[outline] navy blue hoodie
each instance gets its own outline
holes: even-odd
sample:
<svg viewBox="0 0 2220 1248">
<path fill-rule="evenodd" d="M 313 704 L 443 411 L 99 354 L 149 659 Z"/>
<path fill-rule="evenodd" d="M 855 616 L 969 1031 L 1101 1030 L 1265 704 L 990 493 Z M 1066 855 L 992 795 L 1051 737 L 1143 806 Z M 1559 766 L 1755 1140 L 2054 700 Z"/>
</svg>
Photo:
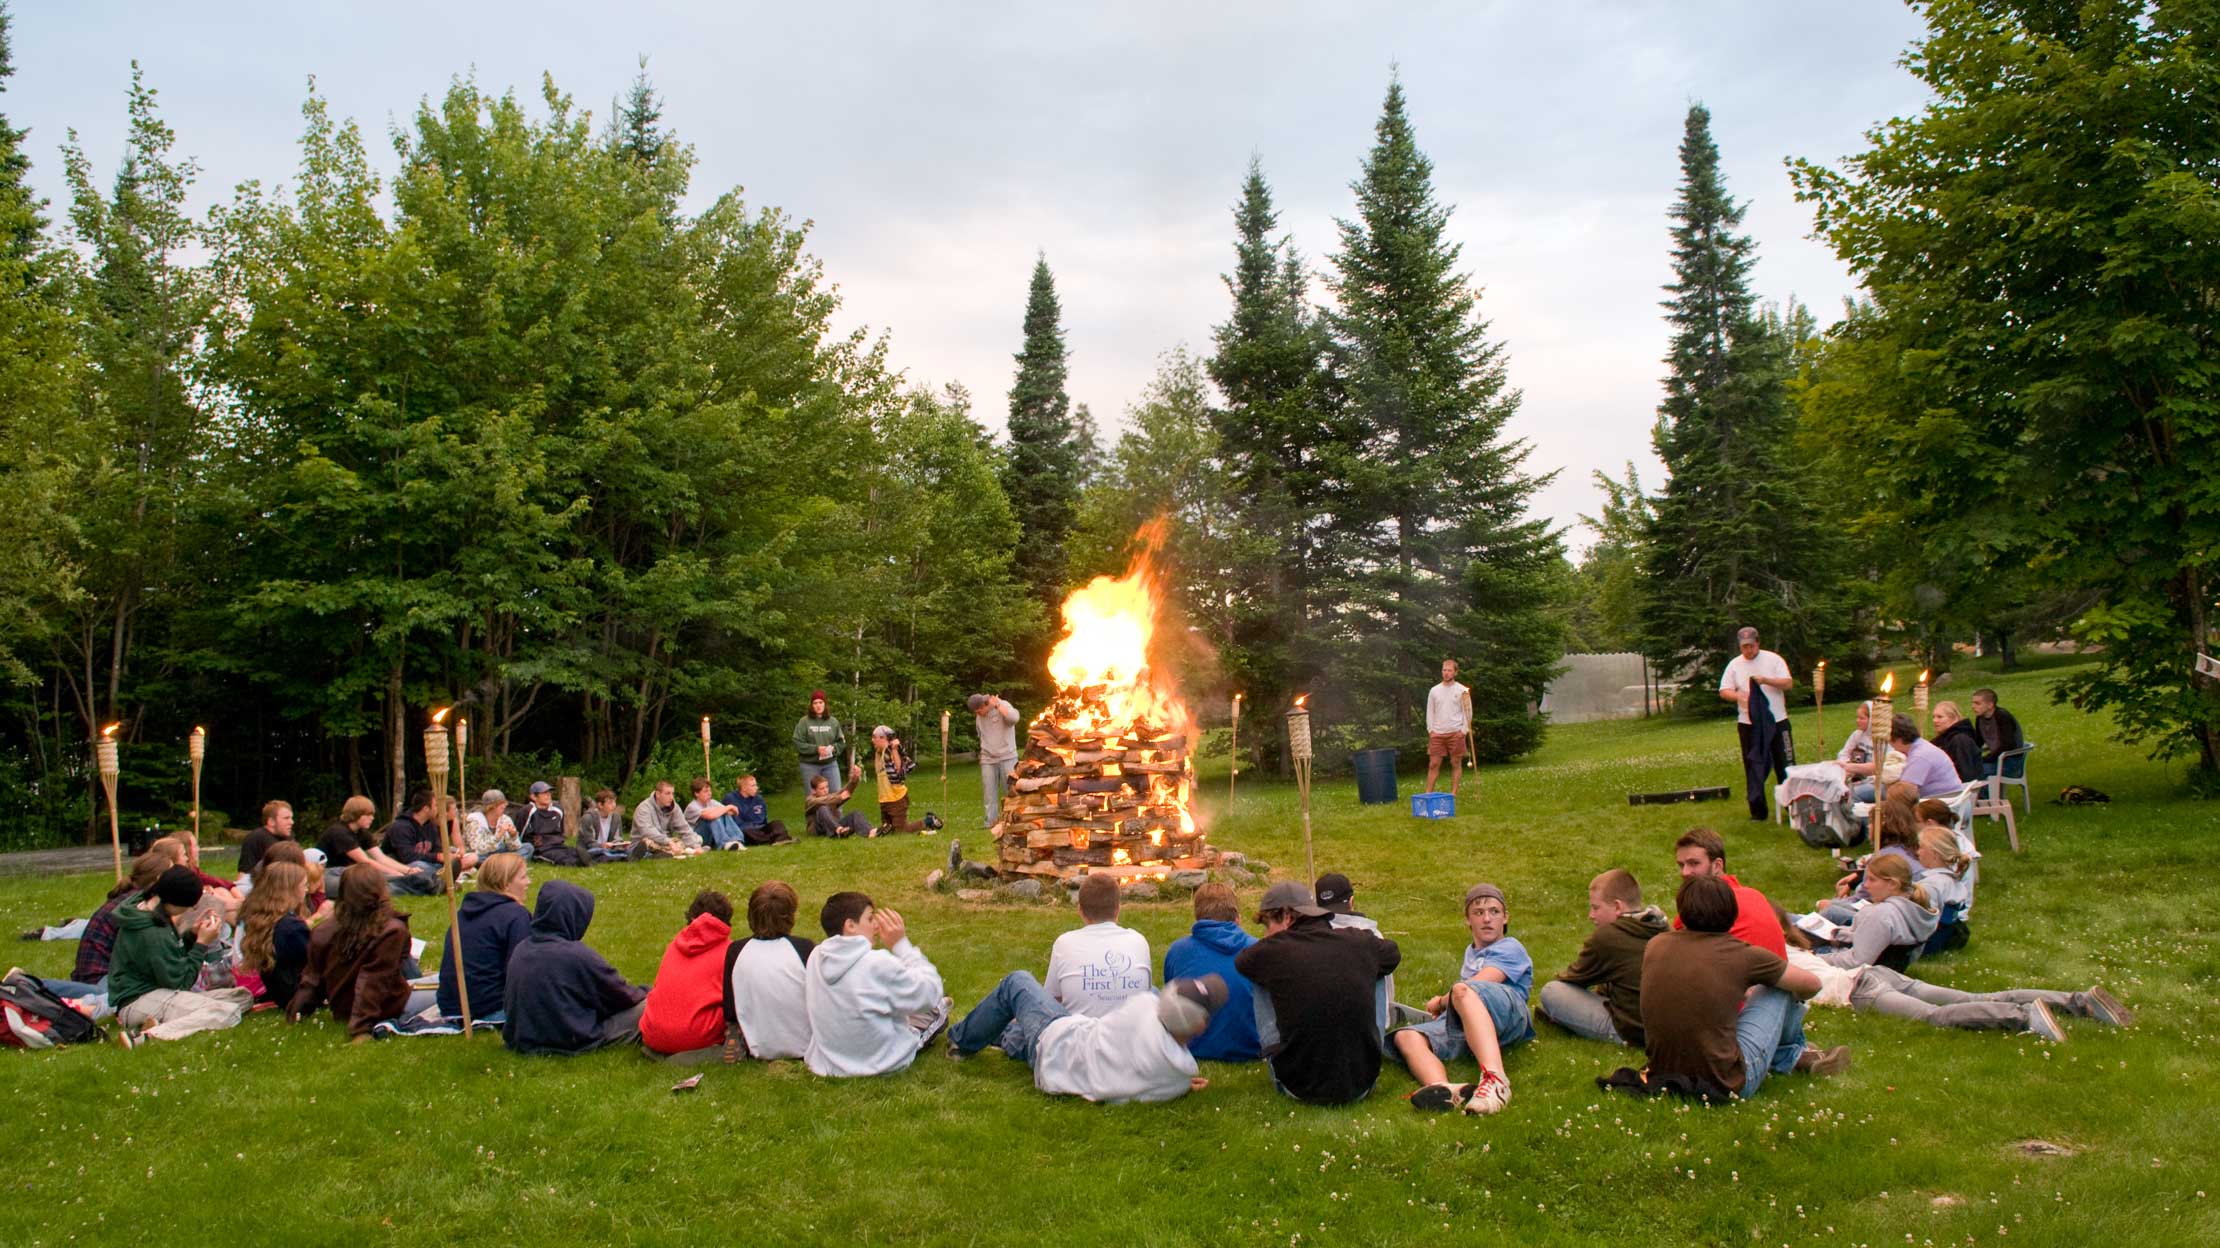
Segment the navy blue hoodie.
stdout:
<svg viewBox="0 0 2220 1248">
<path fill-rule="evenodd" d="M 592 916 L 595 900 L 587 890 L 565 881 L 553 881 L 541 887 L 528 938 L 513 952 L 507 969 L 503 1036 L 506 1047 L 520 1053 L 577 1054 L 596 1047 L 602 1022 L 643 1001 L 647 990 L 629 984 L 596 952 L 581 943 Z"/>
<path fill-rule="evenodd" d="M 1213 1014 L 1207 1027 L 1188 1046 L 1197 1060 L 1252 1062 L 1262 1055 L 1250 981 L 1235 968 L 1235 955 L 1257 941 L 1236 922 L 1220 920 L 1196 920 L 1190 935 L 1174 942 L 1166 952 L 1162 983 L 1170 984 L 1176 978 L 1198 978 L 1209 973 L 1221 976 L 1228 990 L 1225 1004 Z"/>
<path fill-rule="evenodd" d="M 464 969 L 474 1018 L 485 1018 L 504 1009 L 509 958 L 531 932 L 532 916 L 521 903 L 501 892 L 476 891 L 463 898 L 457 920 L 461 946 L 460 966 Z M 441 1015 L 459 1016 L 462 1008 L 455 977 L 456 959 L 452 954 L 454 939 L 452 933 L 442 943 L 437 1000 Z"/>
</svg>

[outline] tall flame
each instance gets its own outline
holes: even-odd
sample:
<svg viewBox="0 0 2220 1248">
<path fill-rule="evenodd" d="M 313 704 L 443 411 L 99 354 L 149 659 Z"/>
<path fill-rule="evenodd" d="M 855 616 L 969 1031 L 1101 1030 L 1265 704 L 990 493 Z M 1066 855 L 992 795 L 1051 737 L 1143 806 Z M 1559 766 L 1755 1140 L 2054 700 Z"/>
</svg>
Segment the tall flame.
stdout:
<svg viewBox="0 0 2220 1248">
<path fill-rule="evenodd" d="M 1151 537 L 1154 526 L 1141 534 L 1149 547 L 1122 578 L 1098 577 L 1069 596 L 1063 605 L 1064 635 L 1048 656 L 1047 667 L 1058 688 L 1068 692 L 1100 690 L 1098 708 L 1095 697 L 1083 697 L 1080 712 L 1065 726 L 1085 733 L 1102 727 L 1152 723 L 1183 725 L 1191 721 L 1186 708 L 1175 698 L 1157 689 L 1151 679 L 1149 651 L 1154 635 L 1159 600 L 1151 557 L 1160 535 Z"/>
<path fill-rule="evenodd" d="M 452 709 L 451 707 L 441 707 L 434 712 L 431 717 L 431 723 L 436 726 L 444 726 L 446 718 Z"/>
<path fill-rule="evenodd" d="M 105 739 L 112 739 L 121 726 L 120 720 L 117 722 L 108 724 L 101 729 L 101 737 Z"/>
<path fill-rule="evenodd" d="M 1919 685 L 1925 685 L 1929 683 L 1930 671 L 1923 668 L 1918 678 Z"/>
<path fill-rule="evenodd" d="M 1305 708 L 1307 704 L 1307 693 L 1297 696 L 1294 700 L 1294 706 L 1299 709 Z"/>
<path fill-rule="evenodd" d="M 1893 671 L 1885 677 L 1880 691 L 1883 696 L 1887 696 L 1891 694 L 1893 690 Z"/>
</svg>

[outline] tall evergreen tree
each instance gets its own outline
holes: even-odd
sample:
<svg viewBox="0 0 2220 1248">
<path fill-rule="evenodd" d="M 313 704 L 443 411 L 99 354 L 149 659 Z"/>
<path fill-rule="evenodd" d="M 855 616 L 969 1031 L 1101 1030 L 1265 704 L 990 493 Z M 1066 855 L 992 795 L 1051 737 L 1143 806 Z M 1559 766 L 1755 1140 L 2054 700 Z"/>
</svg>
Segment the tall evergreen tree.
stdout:
<svg viewBox="0 0 2220 1248">
<path fill-rule="evenodd" d="M 1068 356 L 1053 276 L 1043 254 L 1032 272 L 1023 325 L 1023 348 L 1015 357 L 1018 370 L 1009 396 L 1008 455 L 1002 465 L 1002 481 L 1021 530 L 1017 564 L 1021 579 L 1036 597 L 1053 608 L 1065 594 L 1063 541 L 1072 526 L 1080 484 L 1081 454 L 1067 390 Z"/>
<path fill-rule="evenodd" d="M 1235 521 L 1226 535 L 1253 572 L 1231 603 L 1230 637 L 1220 653 L 1225 676 L 1259 715 L 1275 715 L 1294 694 L 1307 686 L 1317 667 L 1317 564 L 1328 474 L 1322 466 L 1335 459 L 1320 377 L 1325 336 L 1305 301 L 1306 271 L 1290 239 L 1278 235 L 1279 217 L 1260 161 L 1252 156 L 1235 210 L 1235 269 L 1222 278 L 1233 301 L 1229 319 L 1214 329 L 1214 352 L 1206 368 L 1225 401 L 1211 412 Z M 1267 764 L 1278 761 L 1279 751 L 1265 748 L 1279 734 L 1271 730 L 1243 733 Z"/>
<path fill-rule="evenodd" d="M 614 109 L 612 121 L 616 147 L 635 163 L 644 166 L 655 165 L 663 155 L 666 137 L 659 127 L 662 115 L 662 106 L 647 73 L 648 57 L 643 54 L 638 59 L 638 72 L 623 103 Z"/>
<path fill-rule="evenodd" d="M 11 127 L 4 114 L 0 114 L 0 199 L 4 199 L 4 218 L 0 218 L 0 246 L 4 246 L 7 259 L 19 265 L 27 264 L 36 251 L 46 223 L 42 212 L 43 204 L 28 188 L 29 157 L 23 146 L 29 132 Z M 0 4 L 0 96 L 5 94 L 14 71 L 12 60 L 12 14 L 5 4 Z"/>
<path fill-rule="evenodd" d="M 1766 646 L 1782 653 L 1797 667 L 1816 655 L 1819 636 L 1840 625 L 1822 564 L 1825 555 L 1812 510 L 1798 502 L 1803 468 L 1792 447 L 1794 420 L 1788 391 L 1795 320 L 1762 315 L 1748 285 L 1756 244 L 1739 230 L 1744 212 L 1725 188 L 1707 109 L 1696 103 L 1687 113 L 1680 151 L 1683 185 L 1671 210 L 1674 277 L 1663 305 L 1673 330 L 1664 395 L 1652 439 L 1669 476 L 1655 501 L 1645 548 L 1642 647 L 1666 680 L 1730 654 L 1737 627 L 1759 627 Z"/>
<path fill-rule="evenodd" d="M 1329 314 L 1335 379 L 1353 434 L 1332 524 L 1349 552 L 1336 560 L 1344 608 L 1334 682 L 1359 699 L 1360 724 L 1385 736 L 1406 734 L 1418 722 L 1419 698 L 1445 656 L 1466 661 L 1482 757 L 1506 757 L 1529 750 L 1540 741 L 1540 723 L 1528 715 L 1561 654 L 1561 632 L 1547 587 L 1560 585 L 1561 540 L 1546 522 L 1526 515 L 1530 496 L 1549 478 L 1526 475 L 1527 443 L 1504 436 L 1520 396 L 1508 387 L 1502 347 L 1490 341 L 1475 291 L 1457 267 L 1461 249 L 1447 238 L 1450 208 L 1435 199 L 1431 163 L 1416 144 L 1400 81 L 1392 81 L 1356 191 L 1358 217 L 1339 223 L 1340 249 L 1333 259 L 1338 308 Z"/>
</svg>

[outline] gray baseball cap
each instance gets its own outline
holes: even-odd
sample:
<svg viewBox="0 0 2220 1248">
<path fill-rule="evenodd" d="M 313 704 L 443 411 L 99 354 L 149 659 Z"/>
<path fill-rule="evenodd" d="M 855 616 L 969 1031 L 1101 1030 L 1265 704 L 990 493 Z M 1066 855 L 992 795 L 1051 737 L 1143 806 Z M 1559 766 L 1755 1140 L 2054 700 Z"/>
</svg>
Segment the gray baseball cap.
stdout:
<svg viewBox="0 0 2220 1248">
<path fill-rule="evenodd" d="M 1259 912 L 1286 910 L 1308 917 L 1324 916 L 1328 911 L 1315 904 L 1312 893 L 1297 881 L 1282 881 L 1272 885 L 1267 889 L 1259 903 Z"/>
</svg>

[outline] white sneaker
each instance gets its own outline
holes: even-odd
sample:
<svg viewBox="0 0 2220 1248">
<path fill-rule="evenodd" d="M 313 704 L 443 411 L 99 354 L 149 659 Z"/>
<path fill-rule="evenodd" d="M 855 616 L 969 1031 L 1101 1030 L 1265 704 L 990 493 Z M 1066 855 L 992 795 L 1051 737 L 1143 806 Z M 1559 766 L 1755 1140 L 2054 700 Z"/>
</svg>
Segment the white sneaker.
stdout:
<svg viewBox="0 0 2220 1248">
<path fill-rule="evenodd" d="M 1474 1088 L 1471 1095 L 1462 1106 L 1464 1113 L 1476 1115 L 1488 1115 L 1497 1113 L 1507 1106 L 1511 1098 L 1511 1087 L 1506 1077 L 1493 1071 L 1483 1071 L 1481 1080 Z"/>
<path fill-rule="evenodd" d="M 2047 1002 L 2035 1001 L 2028 1005 L 2028 1031 L 2039 1039 L 2053 1043 L 2066 1042 L 2067 1036 Z"/>
</svg>

